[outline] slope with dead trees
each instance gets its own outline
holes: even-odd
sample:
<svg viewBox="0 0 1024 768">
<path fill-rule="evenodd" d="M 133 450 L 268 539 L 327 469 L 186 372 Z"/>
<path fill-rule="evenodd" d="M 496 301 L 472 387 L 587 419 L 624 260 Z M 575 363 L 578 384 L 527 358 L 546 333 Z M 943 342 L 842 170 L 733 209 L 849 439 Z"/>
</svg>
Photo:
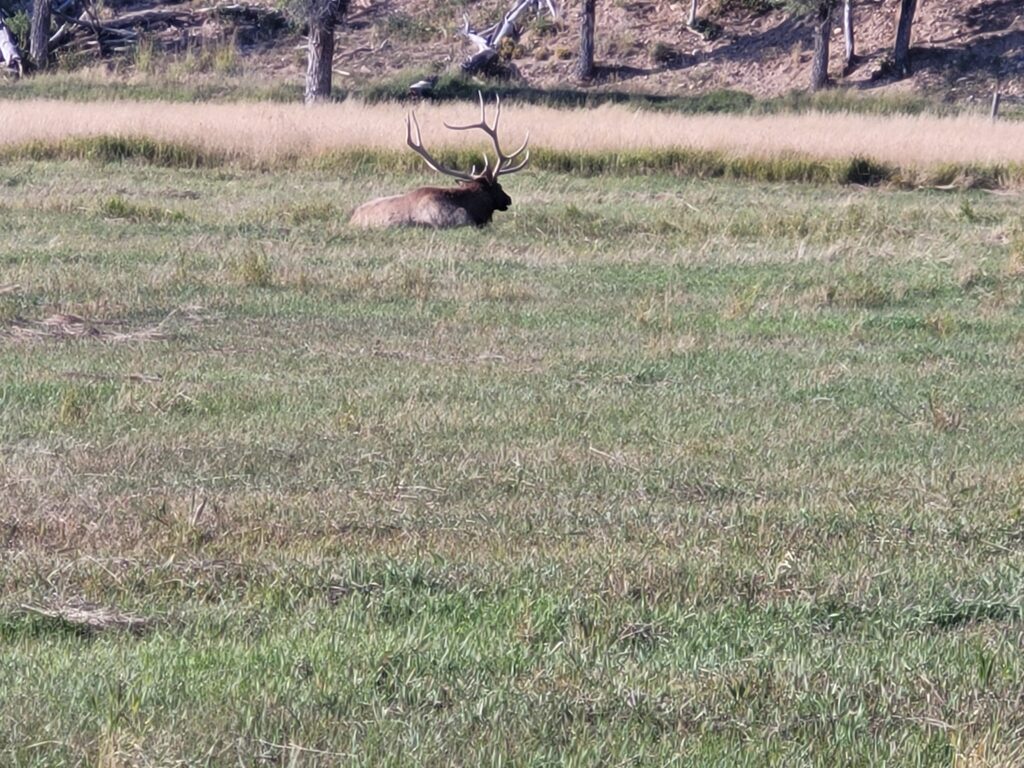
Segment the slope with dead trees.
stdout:
<svg viewBox="0 0 1024 768">
<path fill-rule="evenodd" d="M 71 0 L 53 8 L 53 16 L 59 26 L 49 40 L 50 55 L 66 52 L 93 54 L 99 57 L 128 53 L 145 37 L 167 48 L 181 48 L 203 25 L 213 21 L 253 38 L 284 27 L 286 22 L 282 13 L 276 9 L 242 3 L 235 3 L 198 8 L 179 9 L 153 8 L 133 11 L 109 18 L 101 18 L 92 3 L 87 0 Z"/>
</svg>

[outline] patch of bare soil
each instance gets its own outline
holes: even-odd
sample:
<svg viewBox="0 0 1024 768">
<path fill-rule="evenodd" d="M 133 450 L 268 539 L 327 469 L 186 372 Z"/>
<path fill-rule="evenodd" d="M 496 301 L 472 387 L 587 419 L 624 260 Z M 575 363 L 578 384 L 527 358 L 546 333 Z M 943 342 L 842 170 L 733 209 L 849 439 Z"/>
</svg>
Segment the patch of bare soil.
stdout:
<svg viewBox="0 0 1024 768">
<path fill-rule="evenodd" d="M 719 10 L 719 5 L 740 0 L 699 0 L 700 33 L 685 26 L 689 3 L 682 0 L 604 0 L 598 4 L 596 38 L 597 77 L 583 84 L 575 76 L 580 0 L 561 0 L 559 19 L 525 17 L 512 54 L 510 70 L 527 86 L 550 89 L 567 87 L 682 96 L 719 89 L 736 89 L 766 98 L 808 88 L 813 37 L 809 23 L 780 10 L 760 13 Z M 912 32 L 912 76 L 899 82 L 887 76 L 900 0 L 855 0 L 856 61 L 845 73 L 839 10 L 831 39 L 831 77 L 837 86 L 873 92 L 920 92 L 962 102 L 988 98 L 996 84 L 1010 98 L 1024 98 L 1024 5 L 1018 0 L 945 0 L 920 3 Z M 475 49 L 461 33 L 464 17 L 478 30 L 499 20 L 509 4 L 503 0 L 471 0 L 464 4 L 441 0 L 354 0 L 337 36 L 334 65 L 337 86 L 354 90 L 381 79 L 408 76 L 410 83 L 425 72 L 455 71 Z M 283 16 L 266 0 L 246 4 L 212 3 L 207 0 L 110 0 L 101 12 L 104 20 L 127 15 L 154 23 L 132 28 L 132 40 L 142 40 L 173 53 L 232 44 L 241 52 L 247 75 L 302 85 L 305 70 L 304 37 L 287 27 Z M 93 41 L 88 35 L 79 35 L 82 46 Z"/>
</svg>

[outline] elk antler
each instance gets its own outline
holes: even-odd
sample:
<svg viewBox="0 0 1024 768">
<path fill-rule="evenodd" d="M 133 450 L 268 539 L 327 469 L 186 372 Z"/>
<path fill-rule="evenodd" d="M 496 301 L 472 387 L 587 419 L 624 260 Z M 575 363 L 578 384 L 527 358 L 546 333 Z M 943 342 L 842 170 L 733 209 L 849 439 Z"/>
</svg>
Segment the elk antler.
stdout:
<svg viewBox="0 0 1024 768">
<path fill-rule="evenodd" d="M 481 114 L 480 122 L 467 125 L 452 125 L 444 123 L 446 127 L 452 130 L 464 130 L 479 129 L 483 131 L 491 138 L 498 160 L 490 174 L 490 178 L 494 179 L 501 175 L 509 174 L 523 169 L 529 163 L 529 151 L 518 164 L 512 165 L 516 160 L 527 148 L 529 137 L 529 131 L 522 145 L 515 151 L 507 155 L 502 152 L 497 134 L 497 129 L 501 111 L 500 97 L 496 95 L 495 99 L 496 107 L 493 124 L 488 126 L 482 93 L 478 91 Z M 484 157 L 485 163 L 484 170 L 479 174 L 475 174 L 477 178 L 487 174 L 487 157 L 485 153 Z"/>
<path fill-rule="evenodd" d="M 423 146 L 420 129 L 414 113 L 410 112 L 406 119 L 407 127 L 407 145 L 421 156 L 430 168 L 440 173 L 465 181 L 471 181 L 478 178 L 474 165 L 472 173 L 467 173 L 449 168 L 436 161 Z M 415 139 L 413 135 L 413 126 L 415 126 Z"/>
<path fill-rule="evenodd" d="M 488 156 L 483 154 L 484 163 L 481 171 L 477 172 L 475 164 L 469 173 L 446 167 L 431 156 L 423 146 L 420 128 L 414 112 L 410 112 L 406 119 L 407 129 L 407 143 L 426 163 L 434 171 L 465 181 L 470 181 L 486 178 L 492 181 L 501 175 L 512 173 L 523 169 L 530 159 L 528 150 L 521 161 L 513 165 L 519 156 L 526 150 L 529 139 L 529 132 L 521 146 L 514 152 L 508 155 L 502 152 L 497 134 L 497 128 L 500 117 L 500 97 L 496 97 L 496 108 L 493 125 L 487 123 L 482 93 L 478 92 L 481 111 L 481 119 L 479 123 L 461 126 L 455 126 L 444 123 L 447 128 L 454 130 L 467 130 L 478 128 L 486 133 L 492 140 L 498 160 L 495 166 L 491 169 Z"/>
</svg>

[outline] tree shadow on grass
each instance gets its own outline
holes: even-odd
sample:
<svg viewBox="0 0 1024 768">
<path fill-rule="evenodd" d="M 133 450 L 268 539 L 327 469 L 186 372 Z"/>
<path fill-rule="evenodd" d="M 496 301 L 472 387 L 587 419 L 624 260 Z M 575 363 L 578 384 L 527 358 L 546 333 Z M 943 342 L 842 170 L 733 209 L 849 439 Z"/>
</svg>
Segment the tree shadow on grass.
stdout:
<svg viewBox="0 0 1024 768">
<path fill-rule="evenodd" d="M 436 102 L 459 101 L 475 101 L 479 92 L 487 100 L 499 97 L 519 102 L 559 108 L 587 108 L 610 104 L 622 104 L 651 109 L 688 113 L 710 112 L 725 113 L 736 113 L 748 111 L 756 101 L 752 95 L 742 91 L 719 90 L 696 95 L 678 96 L 636 93 L 617 90 L 594 90 L 583 87 L 543 89 L 511 81 L 480 82 L 455 76 L 443 76 L 437 82 L 427 98 Z M 415 101 L 420 99 L 408 92 L 408 86 L 416 75 L 406 74 L 402 78 L 373 85 L 359 94 L 363 101 L 370 103 L 385 101 Z M 598 69 L 598 77 L 614 83 L 657 70 L 632 67 L 611 67 Z"/>
</svg>

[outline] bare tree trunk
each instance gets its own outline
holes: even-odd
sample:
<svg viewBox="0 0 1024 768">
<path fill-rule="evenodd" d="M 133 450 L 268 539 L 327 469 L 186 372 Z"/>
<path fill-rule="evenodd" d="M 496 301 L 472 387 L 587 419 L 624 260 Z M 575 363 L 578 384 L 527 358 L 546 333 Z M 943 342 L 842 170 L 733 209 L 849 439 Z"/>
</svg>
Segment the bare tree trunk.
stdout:
<svg viewBox="0 0 1024 768">
<path fill-rule="evenodd" d="M 853 0 L 844 0 L 843 11 L 844 55 L 844 74 L 851 72 L 853 68 L 855 57 L 855 37 L 853 13 Z"/>
<path fill-rule="evenodd" d="M 313 4 L 308 20 L 309 29 L 308 46 L 308 55 L 305 94 L 305 103 L 310 104 L 330 99 L 332 84 L 332 72 L 336 27 L 347 10 L 349 0 L 322 0 Z"/>
<path fill-rule="evenodd" d="M 825 88 L 829 84 L 828 77 L 829 49 L 831 26 L 831 5 L 828 1 L 819 3 L 814 20 L 814 49 L 812 62 L 810 90 L 815 91 Z"/>
<path fill-rule="evenodd" d="M 897 77 L 904 77 L 910 74 L 910 67 L 909 52 L 913 19 L 916 11 L 917 0 L 901 0 L 899 20 L 894 48 L 893 66 Z"/>
<path fill-rule="evenodd" d="M 591 78 L 594 73 L 594 41 L 596 6 L 596 0 L 583 0 L 583 6 L 581 18 L 581 32 L 580 53 L 577 70 L 578 77 L 585 80 Z"/>
<path fill-rule="evenodd" d="M 698 0 L 691 0 L 690 8 L 688 17 L 687 26 L 692 28 L 696 26 L 697 18 Z"/>
<path fill-rule="evenodd" d="M 335 22 L 333 18 L 310 19 L 308 42 L 308 57 L 304 103 L 311 104 L 328 100 L 331 94 L 334 45 Z"/>
<path fill-rule="evenodd" d="M 49 43 L 51 20 L 51 9 L 50 0 L 34 0 L 32 12 L 30 31 L 30 55 L 35 68 L 39 71 L 45 70 L 49 62 Z"/>
</svg>

